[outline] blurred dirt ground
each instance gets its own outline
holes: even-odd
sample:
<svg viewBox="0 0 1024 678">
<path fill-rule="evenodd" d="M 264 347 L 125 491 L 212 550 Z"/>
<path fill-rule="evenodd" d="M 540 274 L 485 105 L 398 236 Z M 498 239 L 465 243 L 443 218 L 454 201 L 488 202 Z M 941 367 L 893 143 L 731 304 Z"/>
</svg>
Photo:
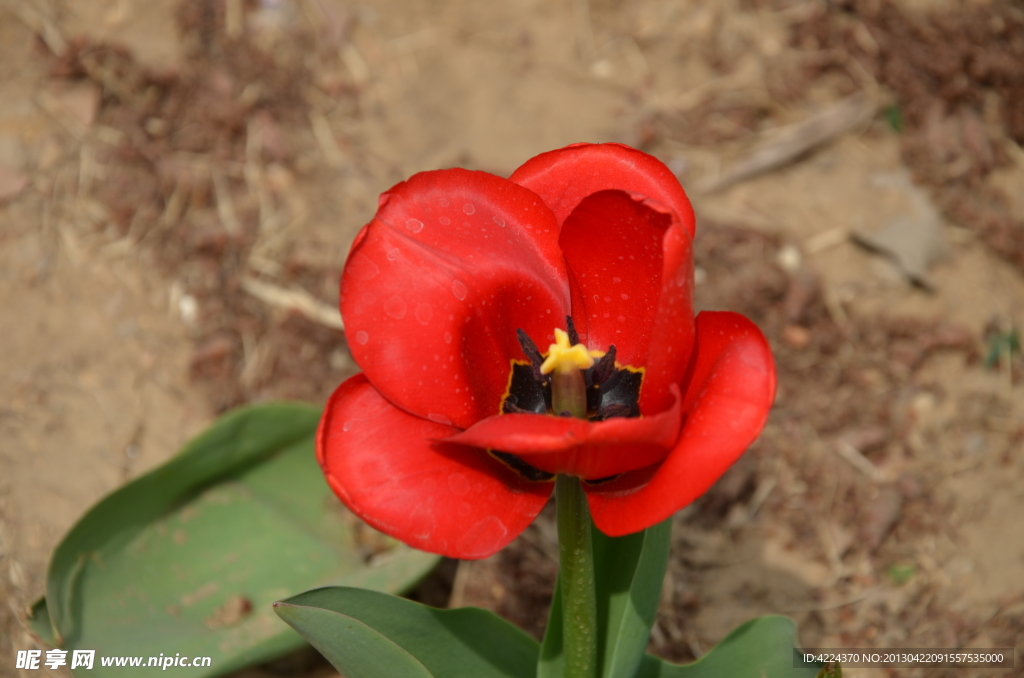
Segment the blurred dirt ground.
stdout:
<svg viewBox="0 0 1024 678">
<path fill-rule="evenodd" d="M 505 175 L 535 153 L 579 141 L 624 141 L 661 157 L 687 186 L 699 217 L 696 295 L 701 308 L 738 310 L 757 320 L 773 342 L 779 366 L 778 404 L 761 439 L 706 497 L 677 516 L 672 559 L 651 650 L 674 660 L 692 660 L 752 615 L 781 612 L 797 620 L 803 645 L 845 647 L 1011 647 L 1024 649 L 1024 365 L 1020 348 L 1024 306 L 1024 12 L 1019 3 L 1005 1 L 765 0 L 513 0 L 497 3 L 384 0 L 152 0 L 6 0 L 0 7 L 0 593 L 0 675 L 12 674 L 15 651 L 33 646 L 20 624 L 26 605 L 42 592 L 48 552 L 78 516 L 102 495 L 163 461 L 216 414 L 242 402 L 284 397 L 321 401 L 354 367 L 337 326 L 337 279 L 352 237 L 374 212 L 377 194 L 416 171 L 461 165 Z M 417 595 L 436 604 L 474 604 L 495 609 L 536 635 L 541 633 L 556 567 L 553 525 L 547 513 L 509 548 L 487 561 L 447 565 Z M 850 671 L 848 676 L 972 676 L 965 670 Z M 303 675 L 326 670 L 295 662 L 274 668 Z"/>
</svg>

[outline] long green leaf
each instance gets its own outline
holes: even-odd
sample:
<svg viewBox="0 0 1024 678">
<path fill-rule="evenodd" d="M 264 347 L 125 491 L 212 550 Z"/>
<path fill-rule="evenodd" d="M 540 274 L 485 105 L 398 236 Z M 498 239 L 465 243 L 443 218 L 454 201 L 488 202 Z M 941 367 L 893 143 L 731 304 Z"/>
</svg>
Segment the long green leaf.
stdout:
<svg viewBox="0 0 1024 678">
<path fill-rule="evenodd" d="M 214 676 L 297 649 L 304 641 L 271 613 L 272 602 L 297 591 L 327 584 L 347 584 L 401 592 L 423 577 L 438 561 L 437 557 L 398 546 L 368 567 L 357 551 L 349 518 L 328 488 L 314 459 L 313 440 L 320 412 L 301 404 L 267 404 L 239 409 L 222 417 L 167 463 L 109 494 L 80 519 L 54 551 L 48 570 L 46 603 L 37 603 L 31 626 L 44 641 L 64 649 L 94 649 L 97 655 L 90 676 L 122 675 L 123 668 L 101 666 L 102 656 L 143 656 L 143 667 L 132 669 L 132 675 L 156 674 L 161 668 L 145 668 L 149 657 L 182 655 L 211 657 L 209 668 L 174 668 L 177 676 Z"/>
<path fill-rule="evenodd" d="M 671 518 L 643 531 L 618 538 L 608 537 L 595 528 L 593 532 L 598 596 L 599 644 L 601 655 L 599 659 L 600 675 L 604 678 L 633 678 L 642 659 L 659 604 L 670 549 L 671 531 Z"/>
<path fill-rule="evenodd" d="M 562 678 L 564 674 L 563 629 L 563 611 L 561 601 L 561 586 L 557 579 L 550 609 L 544 636 L 541 644 L 537 668 L 537 678 Z"/>
<path fill-rule="evenodd" d="M 518 629 L 490 612 L 477 608 L 442 610 L 381 593 L 345 587 L 329 587 L 306 592 L 276 604 L 275 611 L 315 647 L 347 678 L 534 678 L 539 645 Z"/>
<path fill-rule="evenodd" d="M 687 665 L 674 665 L 649 655 L 645 657 L 635 678 L 815 678 L 821 666 L 817 665 L 800 668 L 794 668 L 795 625 L 790 619 L 778 616 L 765 616 L 750 621 L 740 626 L 698 661 Z"/>
</svg>

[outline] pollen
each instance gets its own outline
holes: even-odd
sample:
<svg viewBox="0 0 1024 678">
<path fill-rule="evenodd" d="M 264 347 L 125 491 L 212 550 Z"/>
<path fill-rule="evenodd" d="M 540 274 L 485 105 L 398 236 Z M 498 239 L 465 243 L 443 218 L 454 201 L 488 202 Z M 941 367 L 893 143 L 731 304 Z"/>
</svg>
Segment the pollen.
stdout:
<svg viewBox="0 0 1024 678">
<path fill-rule="evenodd" d="M 549 374 L 556 371 L 563 373 L 578 369 L 583 370 L 590 368 L 594 363 L 594 359 L 602 357 L 605 353 L 601 351 L 589 351 L 583 344 L 579 343 L 572 345 L 570 341 L 569 335 L 566 331 L 556 328 L 554 331 L 555 343 L 549 345 L 549 352 L 540 367 L 541 374 Z"/>
</svg>

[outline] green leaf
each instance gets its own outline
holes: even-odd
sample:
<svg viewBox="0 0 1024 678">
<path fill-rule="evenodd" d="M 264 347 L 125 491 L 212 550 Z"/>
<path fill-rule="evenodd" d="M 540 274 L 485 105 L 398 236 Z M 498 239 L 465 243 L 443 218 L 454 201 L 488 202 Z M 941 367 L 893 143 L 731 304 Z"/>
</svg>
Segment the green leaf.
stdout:
<svg viewBox="0 0 1024 678">
<path fill-rule="evenodd" d="M 300 633 L 329 660 L 340 673 L 348 678 L 534 678 L 539 645 L 523 632 L 490 612 L 477 608 L 442 610 L 381 593 L 345 587 L 329 587 L 303 593 L 274 605 L 277 614 Z"/>
<path fill-rule="evenodd" d="M 563 621 L 560 580 L 556 578 L 556 584 L 550 608 L 544 636 L 541 644 L 537 668 L 537 678 L 562 678 L 564 674 L 563 629 Z"/>
<path fill-rule="evenodd" d="M 86 513 L 57 546 L 49 564 L 45 605 L 37 603 L 30 624 L 42 640 L 64 649 L 96 649 L 96 659 L 90 676 L 120 675 L 118 667 L 101 667 L 102 656 L 154 657 L 162 654 L 211 657 L 211 666 L 202 669 L 175 667 L 176 676 L 215 676 L 300 648 L 304 641 L 272 614 L 272 602 L 295 592 L 327 584 L 345 584 L 398 592 L 418 582 L 438 561 L 438 557 L 399 546 L 366 565 L 357 550 L 349 517 L 328 488 L 316 463 L 313 442 L 320 412 L 301 404 L 266 404 L 239 409 L 222 417 L 169 462 L 111 493 Z M 160 668 L 136 668 L 132 675 L 156 675 Z"/>
<path fill-rule="evenodd" d="M 892 130 L 898 133 L 902 132 L 904 127 L 904 120 L 901 108 L 896 104 L 890 104 L 883 109 L 883 115 L 886 121 Z"/>
<path fill-rule="evenodd" d="M 641 662 L 658 607 L 670 548 L 671 519 L 643 531 L 618 538 L 607 537 L 596 528 L 592 531 L 597 595 L 599 674 L 604 678 L 632 678 Z M 561 590 L 557 583 L 538 664 L 538 678 L 561 678 L 564 670 L 563 655 Z"/>
<path fill-rule="evenodd" d="M 788 618 L 776 616 L 765 616 L 750 621 L 740 626 L 698 661 L 687 665 L 674 665 L 649 655 L 645 656 L 635 678 L 718 678 L 726 676 L 730 678 L 815 678 L 823 665 L 815 664 L 799 668 L 794 668 L 795 625 Z"/>
<path fill-rule="evenodd" d="M 890 566 L 887 570 L 887 574 L 892 581 L 898 585 L 904 584 L 912 579 L 916 573 L 916 568 L 913 564 L 899 563 Z"/>
<path fill-rule="evenodd" d="M 643 531 L 618 538 L 610 538 L 594 528 L 595 573 L 598 595 L 599 670 L 602 678 L 632 678 L 641 662 L 660 601 L 670 548 L 671 532 L 671 518 Z"/>
</svg>

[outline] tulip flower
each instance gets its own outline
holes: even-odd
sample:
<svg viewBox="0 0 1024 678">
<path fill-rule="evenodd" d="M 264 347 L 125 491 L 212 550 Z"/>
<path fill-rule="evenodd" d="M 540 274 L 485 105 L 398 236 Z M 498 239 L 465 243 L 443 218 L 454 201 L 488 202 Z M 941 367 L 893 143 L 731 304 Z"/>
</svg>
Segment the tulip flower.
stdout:
<svg viewBox="0 0 1024 678">
<path fill-rule="evenodd" d="M 669 168 L 645 153 L 617 144 L 580 144 L 535 156 L 507 178 L 457 168 L 419 173 L 381 195 L 376 216 L 356 237 L 341 280 L 341 308 L 348 345 L 362 372 L 344 382 L 329 400 L 318 433 L 317 455 L 330 486 L 350 509 L 374 527 L 420 549 L 459 558 L 482 558 L 497 552 L 529 525 L 550 497 L 556 476 L 578 477 L 595 525 L 609 537 L 630 534 L 657 524 L 702 494 L 732 465 L 761 431 L 775 395 L 775 372 L 769 346 L 756 325 L 734 312 L 693 312 L 693 209 Z"/>
</svg>

